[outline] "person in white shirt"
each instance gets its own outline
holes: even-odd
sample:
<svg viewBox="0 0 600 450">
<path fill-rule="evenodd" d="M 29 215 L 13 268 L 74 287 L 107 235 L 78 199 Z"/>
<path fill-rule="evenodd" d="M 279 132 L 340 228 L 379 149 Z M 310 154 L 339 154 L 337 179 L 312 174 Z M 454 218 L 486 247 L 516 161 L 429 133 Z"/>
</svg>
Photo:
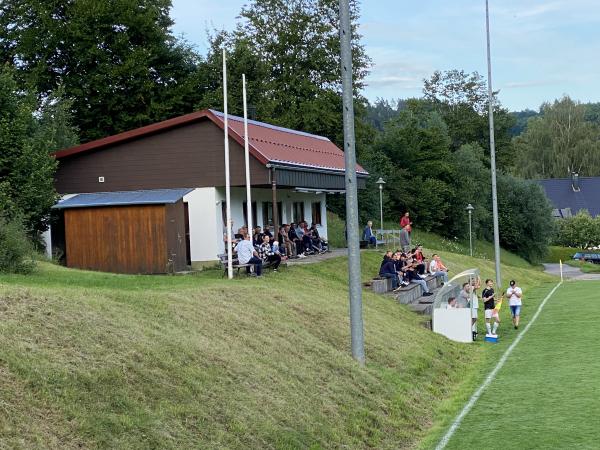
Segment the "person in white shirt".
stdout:
<svg viewBox="0 0 600 450">
<path fill-rule="evenodd" d="M 448 270 L 446 266 L 442 262 L 438 254 L 434 254 L 430 263 L 429 267 L 429 271 L 433 276 L 442 278 L 443 283 L 448 283 Z"/>
<path fill-rule="evenodd" d="M 239 263 L 244 264 L 253 264 L 255 268 L 255 275 L 259 278 L 262 274 L 262 260 L 259 256 L 252 243 L 250 234 L 246 233 L 243 240 L 239 242 L 236 248 Z M 250 267 L 246 267 L 247 273 L 250 273 Z"/>
<path fill-rule="evenodd" d="M 521 307 L 522 303 L 522 292 L 521 288 L 517 286 L 515 280 L 511 280 L 509 284 L 510 287 L 506 290 L 506 295 L 509 299 L 509 305 L 512 317 L 513 324 L 515 329 L 518 329 L 519 324 Z"/>
</svg>

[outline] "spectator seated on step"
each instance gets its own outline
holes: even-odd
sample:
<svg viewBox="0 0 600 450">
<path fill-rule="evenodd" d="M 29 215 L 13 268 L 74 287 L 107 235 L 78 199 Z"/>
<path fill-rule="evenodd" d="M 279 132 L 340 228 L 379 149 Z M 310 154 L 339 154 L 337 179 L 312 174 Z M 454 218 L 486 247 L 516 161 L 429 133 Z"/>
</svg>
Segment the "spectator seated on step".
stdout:
<svg viewBox="0 0 600 450">
<path fill-rule="evenodd" d="M 258 254 L 261 260 L 266 263 L 269 263 L 273 269 L 276 273 L 278 268 L 281 263 L 282 259 L 281 255 L 275 252 L 272 245 L 271 245 L 269 236 L 264 235 L 262 244 L 258 247 Z"/>
<path fill-rule="evenodd" d="M 321 237 L 318 231 L 317 224 L 313 223 L 310 228 L 310 234 L 312 241 L 312 245 L 313 249 L 315 249 L 319 252 L 323 252 L 327 250 L 328 244 L 326 240 Z"/>
<path fill-rule="evenodd" d="M 395 261 L 396 266 L 396 270 L 399 276 L 400 280 L 400 286 L 408 286 L 409 282 L 406 271 L 407 263 L 407 255 L 399 250 L 394 253 L 398 255 Z"/>
<path fill-rule="evenodd" d="M 417 261 L 417 271 L 420 275 L 424 275 L 426 271 L 427 267 L 425 263 L 425 258 L 422 251 L 422 246 L 419 245 L 410 252 L 413 254 L 413 259 Z"/>
<path fill-rule="evenodd" d="M 311 249 L 312 247 L 312 242 L 309 234 L 308 233 L 307 223 L 305 221 L 301 221 L 296 228 L 296 236 L 300 239 L 301 243 L 301 252 L 305 255 L 313 253 Z"/>
<path fill-rule="evenodd" d="M 363 231 L 363 235 L 362 237 L 363 241 L 367 241 L 370 245 L 376 245 L 377 241 L 376 237 L 372 229 L 372 225 L 373 225 L 372 221 L 368 221 L 366 226 Z"/>
<path fill-rule="evenodd" d="M 239 242 L 236 248 L 239 264 L 247 264 L 254 265 L 255 271 L 256 276 L 262 276 L 262 266 L 263 262 L 258 253 L 255 249 L 252 243 L 250 234 L 246 233 L 243 240 Z M 247 267 L 246 270 L 249 275 L 250 272 L 250 267 Z"/>
<path fill-rule="evenodd" d="M 432 257 L 432 260 L 429 265 L 429 271 L 433 276 L 442 278 L 443 283 L 448 283 L 448 269 L 443 263 L 438 255 L 434 254 Z"/>
<path fill-rule="evenodd" d="M 296 248 L 294 242 L 290 238 L 290 225 L 284 223 L 279 230 L 279 238 L 280 248 L 284 250 L 284 254 L 289 258 L 295 257 L 296 253 Z"/>
<path fill-rule="evenodd" d="M 395 263 L 397 259 L 398 255 L 394 254 L 392 258 L 387 260 L 382 264 L 378 275 L 382 278 L 387 278 L 392 280 L 392 289 L 396 291 L 399 287 L 399 279 L 398 274 L 396 270 L 396 265 Z"/>
<path fill-rule="evenodd" d="M 387 262 L 393 259 L 393 252 L 390 250 L 388 250 L 384 255 L 382 261 L 380 265 L 380 271 L 386 262 Z"/>
<path fill-rule="evenodd" d="M 406 276 L 410 283 L 414 283 L 420 285 L 423 291 L 423 296 L 429 296 L 434 294 L 430 292 L 426 282 L 417 272 L 417 262 L 411 258 L 408 258 L 405 270 Z"/>
<path fill-rule="evenodd" d="M 292 222 L 290 225 L 289 232 L 288 234 L 289 238 L 294 244 L 297 256 L 301 258 L 305 257 L 303 250 L 302 238 L 298 236 L 298 232 L 296 224 Z M 301 231 L 301 236 L 303 235 L 303 231 Z"/>
</svg>

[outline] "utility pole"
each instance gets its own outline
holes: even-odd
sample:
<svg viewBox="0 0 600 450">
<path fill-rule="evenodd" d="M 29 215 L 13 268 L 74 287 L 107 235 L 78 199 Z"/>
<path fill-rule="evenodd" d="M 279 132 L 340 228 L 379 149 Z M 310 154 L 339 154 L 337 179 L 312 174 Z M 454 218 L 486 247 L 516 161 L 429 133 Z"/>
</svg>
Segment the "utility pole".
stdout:
<svg viewBox="0 0 600 450">
<path fill-rule="evenodd" d="M 490 145 L 491 174 L 492 186 L 492 197 L 493 219 L 494 238 L 495 260 L 496 284 L 499 290 L 502 284 L 501 277 L 499 231 L 497 191 L 496 171 L 495 148 L 494 122 L 493 113 L 493 101 L 492 78 L 490 39 L 489 14 L 489 9 L 488 0 L 486 0 L 486 25 L 487 47 L 488 88 L 488 94 Z"/>
<path fill-rule="evenodd" d="M 363 367 L 365 363 L 364 342 L 362 311 L 362 294 L 360 260 L 357 187 L 353 95 L 351 35 L 351 28 L 349 0 L 339 0 L 340 20 L 341 62 L 343 93 L 344 150 L 345 156 L 346 221 L 347 227 L 349 282 L 349 294 L 352 356 Z"/>
</svg>

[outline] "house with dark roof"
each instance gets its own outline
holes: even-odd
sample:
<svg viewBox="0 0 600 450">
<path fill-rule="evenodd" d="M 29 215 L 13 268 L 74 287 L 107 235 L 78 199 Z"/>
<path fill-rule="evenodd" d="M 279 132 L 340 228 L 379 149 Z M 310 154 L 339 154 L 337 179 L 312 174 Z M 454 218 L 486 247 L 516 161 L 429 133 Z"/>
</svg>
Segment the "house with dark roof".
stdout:
<svg viewBox="0 0 600 450">
<path fill-rule="evenodd" d="M 224 121 L 222 112 L 203 110 L 59 151 L 54 154 L 59 163 L 54 186 L 63 198 L 55 207 L 55 223 L 46 235 L 47 247 L 64 256 L 67 266 L 87 269 L 133 273 L 160 273 L 217 261 L 217 255 L 224 252 L 225 202 Z M 248 125 L 253 224 L 277 229 L 279 225 L 304 220 L 318 225 L 320 234 L 327 238 L 326 193 L 343 193 L 345 186 L 344 152 L 327 138 L 250 120 Z M 245 186 L 244 129 L 242 117 L 229 116 L 227 132 L 230 150 L 231 208 L 234 230 L 247 223 Z M 363 187 L 368 173 L 357 164 L 356 169 L 359 188 Z"/>
<path fill-rule="evenodd" d="M 583 210 L 587 210 L 593 218 L 600 215 L 600 177 L 581 177 L 575 173 L 569 178 L 551 179 L 537 180 L 544 190 L 546 195 L 554 207 L 553 214 L 556 218 L 563 218 L 572 216 Z"/>
</svg>

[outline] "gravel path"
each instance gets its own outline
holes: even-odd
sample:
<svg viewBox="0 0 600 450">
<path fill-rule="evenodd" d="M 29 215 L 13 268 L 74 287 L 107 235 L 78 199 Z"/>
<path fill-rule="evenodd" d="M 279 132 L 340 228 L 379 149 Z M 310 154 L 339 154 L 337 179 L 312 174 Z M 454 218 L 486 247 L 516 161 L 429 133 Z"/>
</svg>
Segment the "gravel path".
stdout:
<svg viewBox="0 0 600 450">
<path fill-rule="evenodd" d="M 563 275 L 565 279 L 576 280 L 600 280 L 600 274 L 584 273 L 578 268 L 563 264 Z M 543 264 L 546 273 L 553 275 L 560 276 L 560 265 L 553 263 Z"/>
</svg>

